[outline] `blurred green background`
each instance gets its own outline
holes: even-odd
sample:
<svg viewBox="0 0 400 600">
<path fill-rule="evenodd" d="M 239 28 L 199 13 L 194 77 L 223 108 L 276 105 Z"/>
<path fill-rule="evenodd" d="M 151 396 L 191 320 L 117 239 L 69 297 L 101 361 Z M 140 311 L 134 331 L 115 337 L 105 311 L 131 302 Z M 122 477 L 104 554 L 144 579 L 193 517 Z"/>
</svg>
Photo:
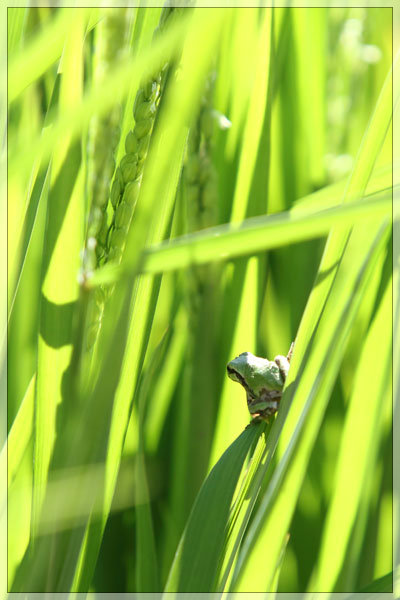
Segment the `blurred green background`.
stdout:
<svg viewBox="0 0 400 600">
<path fill-rule="evenodd" d="M 228 515 L 219 561 L 225 561 L 233 538 L 241 552 L 249 530 L 270 491 L 276 497 L 271 525 L 285 512 L 289 537 L 274 568 L 274 585 L 262 578 L 272 542 L 267 534 L 252 541 L 240 576 L 222 586 L 222 562 L 208 584 L 179 584 L 175 591 L 358 591 L 392 570 L 391 280 L 390 208 L 392 179 L 391 104 L 391 91 L 392 11 L 388 8 L 317 8 L 177 9 L 154 36 L 163 8 L 67 9 L 41 7 L 8 9 L 9 90 L 8 249 L 9 270 L 8 401 L 8 584 L 11 591 L 59 591 L 140 592 L 164 590 L 182 533 L 201 485 L 224 451 L 235 441 L 249 422 L 244 391 L 226 377 L 226 363 L 244 350 L 269 359 L 285 353 L 308 317 L 328 325 L 312 334 L 304 327 L 296 343 L 292 378 L 299 403 L 321 405 L 321 419 L 305 421 L 312 430 L 309 454 L 303 456 L 292 510 L 287 502 L 286 478 L 275 482 L 286 446 L 270 449 L 268 471 L 262 476 L 244 536 L 230 537 Z M 119 271 L 110 262 L 93 267 L 98 274 L 92 286 L 83 251 L 93 199 L 92 178 L 102 177 L 108 199 L 112 178 L 94 157 L 109 153 L 117 166 L 125 153 L 125 138 L 134 125 L 132 113 L 136 92 L 162 69 L 164 81 L 139 196 Z M 108 290 L 101 329 L 94 347 L 85 346 L 94 286 Z M 358 244 L 339 250 L 328 270 L 323 257 L 328 237 L 358 230 Z M 321 362 L 309 381 L 325 381 L 326 407 L 305 380 L 308 354 Z M 158 252 L 160 241 L 187 235 L 171 254 Z M 205 522 L 225 499 L 218 490 L 203 515 Z M 352 279 L 350 266 L 359 264 L 369 270 L 368 280 Z M 245 242 L 224 236 L 246 220 Z M 360 213 L 344 213 L 341 202 L 367 202 Z M 387 224 L 376 251 L 370 231 L 382 222 Z M 334 289 L 347 305 L 336 322 Z M 332 275 L 331 288 L 312 304 L 310 293 L 318 294 Z M 193 562 L 205 560 L 200 547 L 190 549 Z M 374 213 L 369 200 L 386 203 Z M 274 432 L 290 426 L 282 418 Z M 93 143 L 93 127 L 102 132 Z M 109 203 L 106 215 L 112 221 L 113 209 Z M 276 222 L 267 215 L 282 213 Z"/>
</svg>

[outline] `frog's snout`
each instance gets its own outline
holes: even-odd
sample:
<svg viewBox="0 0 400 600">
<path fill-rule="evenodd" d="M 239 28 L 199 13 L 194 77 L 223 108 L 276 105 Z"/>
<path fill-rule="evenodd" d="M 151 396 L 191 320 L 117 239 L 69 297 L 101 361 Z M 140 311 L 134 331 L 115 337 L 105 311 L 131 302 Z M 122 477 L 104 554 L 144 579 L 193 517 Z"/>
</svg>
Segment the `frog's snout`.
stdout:
<svg viewBox="0 0 400 600">
<path fill-rule="evenodd" d="M 235 371 L 235 370 L 231 365 L 231 363 L 228 363 L 226 368 L 227 370 L 227 372 L 228 376 L 232 375 Z"/>
<path fill-rule="evenodd" d="M 236 369 L 232 366 L 231 365 L 233 361 L 231 361 L 227 366 L 227 374 L 229 378 L 235 381 L 240 381 L 238 374 Z"/>
</svg>

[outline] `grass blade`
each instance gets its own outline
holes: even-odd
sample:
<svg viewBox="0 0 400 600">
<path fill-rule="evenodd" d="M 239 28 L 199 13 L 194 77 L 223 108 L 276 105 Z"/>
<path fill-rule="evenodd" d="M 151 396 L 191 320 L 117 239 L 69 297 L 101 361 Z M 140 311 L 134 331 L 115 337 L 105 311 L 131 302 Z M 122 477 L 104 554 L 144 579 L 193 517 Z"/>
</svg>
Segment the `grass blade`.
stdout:
<svg viewBox="0 0 400 600">
<path fill-rule="evenodd" d="M 39 78 L 56 60 L 60 58 L 65 40 L 69 33 L 73 22 L 78 18 L 82 18 L 89 17 L 93 8 L 79 9 L 87 14 L 79 15 L 75 12 L 68 9 L 61 10 L 50 26 L 46 27 L 41 34 L 34 38 L 30 43 L 29 47 L 20 52 L 13 55 L 9 66 L 8 91 L 8 102 L 12 103 L 22 91 L 30 84 Z"/>
<path fill-rule="evenodd" d="M 5 445 L 1 451 L 0 462 L 2 465 L 6 455 L 8 454 L 8 485 L 10 486 L 16 475 L 22 458 L 31 438 L 33 430 L 34 402 L 35 383 L 36 375 L 34 375 L 29 384 L 14 422 L 8 436 L 7 442 L 8 450 Z"/>
<path fill-rule="evenodd" d="M 264 427 L 263 423 L 247 428 L 225 452 L 209 474 L 200 491 L 189 519 L 168 578 L 165 593 L 208 592 L 215 589 L 218 563 L 224 540 L 224 532 L 227 525 L 230 507 L 235 489 L 248 452 L 257 439 L 262 434 Z M 210 539 L 214 541 L 210 546 Z"/>
<path fill-rule="evenodd" d="M 356 516 L 359 503 L 365 487 L 365 480 L 369 472 L 374 470 L 381 432 L 382 415 L 384 411 L 383 404 L 389 402 L 391 397 L 390 382 L 391 349 L 390 337 L 391 282 L 387 287 L 383 300 L 369 330 L 359 363 L 341 442 L 334 493 L 329 509 L 323 535 L 320 554 L 312 587 L 316 590 L 324 589 L 333 591 L 337 579 L 345 558 L 346 549 Z M 381 357 L 377 365 L 373 359 L 373 355 Z M 374 377 L 370 380 L 369 373 L 374 373 Z M 351 485 L 352 495 L 347 493 Z M 371 443 L 365 444 L 368 439 Z"/>
<path fill-rule="evenodd" d="M 339 205 L 316 212 L 296 209 L 290 212 L 250 218 L 237 227 L 229 225 L 221 226 L 186 236 L 147 250 L 143 271 L 147 273 L 167 272 L 171 270 L 186 268 L 192 265 L 198 265 L 256 253 L 261 251 L 320 237 L 324 237 L 334 225 L 345 223 L 352 224 L 371 217 L 379 218 L 390 214 L 392 193 L 390 189 L 367 199 L 355 201 L 345 205 Z M 122 267 L 105 267 L 93 275 L 91 285 L 112 282 L 127 274 Z M 399 192 L 396 187 L 395 194 Z"/>
</svg>

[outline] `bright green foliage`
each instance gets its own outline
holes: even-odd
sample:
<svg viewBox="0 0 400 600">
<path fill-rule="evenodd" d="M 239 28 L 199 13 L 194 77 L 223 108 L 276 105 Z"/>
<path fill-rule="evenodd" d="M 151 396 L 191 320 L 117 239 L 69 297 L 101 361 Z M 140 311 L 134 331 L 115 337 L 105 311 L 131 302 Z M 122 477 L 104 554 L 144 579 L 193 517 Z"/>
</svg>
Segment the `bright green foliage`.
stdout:
<svg viewBox="0 0 400 600">
<path fill-rule="evenodd" d="M 8 476 L 8 513 L 0 511 L 0 527 L 8 526 L 8 583 L 10 592 L 98 593 L 295 592 L 388 592 L 399 577 L 392 565 L 392 492 L 391 308 L 397 309 L 398 260 L 392 273 L 392 195 L 399 192 L 398 174 L 392 172 L 392 9 L 382 8 L 221 8 L 180 7 L 153 8 L 8 8 L 8 221 L 9 328 L 8 333 L 8 446 L 0 454 L 0 467 Z M 267 422 L 250 422 L 245 390 L 227 376 L 227 363 L 244 352 L 270 360 L 285 354 L 295 339 L 287 380 L 277 380 L 280 408 Z M 258 385 L 250 383 L 257 399 Z"/>
</svg>

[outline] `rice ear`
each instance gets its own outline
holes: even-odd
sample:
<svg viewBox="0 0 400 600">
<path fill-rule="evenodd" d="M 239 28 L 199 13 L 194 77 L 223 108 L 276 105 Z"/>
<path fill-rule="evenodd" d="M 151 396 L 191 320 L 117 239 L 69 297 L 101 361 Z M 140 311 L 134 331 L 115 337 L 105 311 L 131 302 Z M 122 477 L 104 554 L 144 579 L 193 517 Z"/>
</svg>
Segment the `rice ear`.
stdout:
<svg viewBox="0 0 400 600">
<path fill-rule="evenodd" d="M 123 223 L 124 231 L 128 232 L 140 191 L 144 166 L 147 158 L 151 137 L 163 92 L 167 74 L 168 64 L 165 64 L 152 78 L 142 83 L 136 95 L 133 107 L 133 114 L 135 123 L 131 131 L 127 135 L 125 141 L 125 154 L 121 160 L 115 175 L 111 190 L 111 203 L 114 209 L 114 213 L 107 238 L 108 242 L 103 262 L 111 261 L 118 262 L 122 259 L 123 247 L 121 233 L 113 234 L 114 230 L 119 228 L 119 224 Z M 163 8 L 158 26 L 153 35 L 157 35 L 166 27 L 172 16 L 181 10 L 166 3 Z M 120 209 L 123 200 L 133 208 L 130 212 L 124 207 Z M 116 242 L 120 251 L 114 252 L 113 246 Z"/>
<path fill-rule="evenodd" d="M 89 210 L 83 268 L 85 272 L 90 271 L 97 267 L 101 258 L 104 254 L 107 226 L 107 208 L 110 192 L 110 185 L 115 168 L 115 160 L 114 155 L 120 136 L 121 105 L 117 104 L 113 107 L 107 116 L 94 116 L 89 126 L 87 150 L 88 162 L 88 183 L 87 187 Z M 102 17 L 95 29 L 93 79 L 97 83 L 101 83 L 115 65 L 124 55 L 128 49 L 128 35 L 132 10 L 125 8 L 107 8 L 102 10 Z M 95 240 L 95 245 L 88 240 Z"/>
<path fill-rule="evenodd" d="M 111 186 L 110 184 L 114 166 L 107 168 L 98 160 L 97 179 L 103 181 L 103 195 L 97 194 L 93 204 L 94 208 L 90 217 L 90 232 L 92 243 L 87 245 L 92 251 L 85 253 L 90 270 L 111 261 L 117 264 L 121 262 L 135 208 L 139 197 L 144 167 L 148 152 L 152 133 L 166 77 L 166 64 L 163 69 L 141 85 L 136 95 L 133 108 L 134 125 L 125 138 L 125 153 L 115 171 Z M 97 302 L 90 308 L 88 347 L 91 348 L 101 325 L 105 299 L 112 293 L 112 287 L 105 290 L 103 302 Z M 171 5 L 163 8 L 158 29 L 162 30 L 175 10 Z M 112 209 L 111 222 L 107 224 L 107 208 L 110 203 Z M 107 146 L 110 148 L 110 139 L 117 139 L 111 131 Z M 108 119 L 114 123 L 117 117 L 113 114 Z M 98 172 L 102 164 L 105 171 L 102 175 Z M 117 11 L 124 11 L 127 9 L 106 9 Z"/>
</svg>

